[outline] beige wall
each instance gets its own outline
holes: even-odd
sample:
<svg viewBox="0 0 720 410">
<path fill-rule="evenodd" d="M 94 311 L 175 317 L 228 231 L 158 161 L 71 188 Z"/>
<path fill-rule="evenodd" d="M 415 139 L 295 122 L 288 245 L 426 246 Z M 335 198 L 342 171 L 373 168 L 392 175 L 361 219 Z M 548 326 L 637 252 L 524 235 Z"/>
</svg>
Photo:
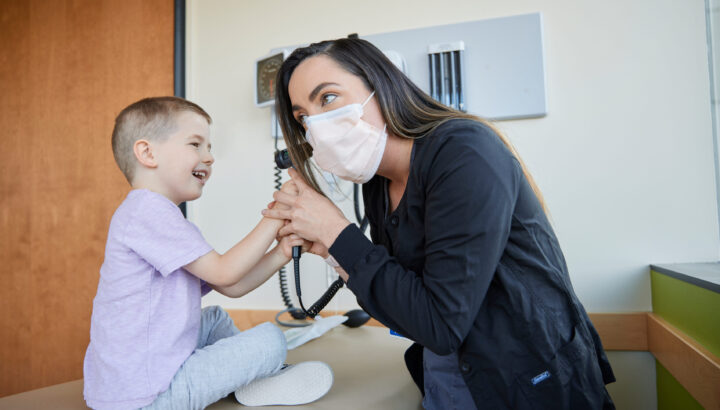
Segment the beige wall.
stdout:
<svg viewBox="0 0 720 410">
<path fill-rule="evenodd" d="M 578 2 L 570 0 L 466 1 L 274 1 L 190 0 L 188 10 L 188 96 L 206 108 L 214 118 L 213 136 L 217 159 L 214 174 L 203 197 L 189 206 L 190 218 L 200 226 L 209 241 L 220 251 L 226 250 L 253 227 L 272 194 L 272 141 L 269 135 L 269 111 L 253 106 L 253 62 L 276 47 L 305 43 L 357 33 L 363 35 L 533 12 L 543 13 L 548 109 L 546 118 L 498 123 L 515 143 L 546 196 L 576 291 L 589 312 L 651 310 L 648 263 L 717 260 L 719 246 L 705 33 L 704 1 L 696 0 Z M 611 358 L 621 381 L 610 389 L 620 408 L 655 408 L 654 361 L 648 353 L 612 353 Z M 220 304 L 229 308 L 280 309 L 282 305 L 275 278 L 245 298 L 233 301 L 217 296 L 206 297 L 204 304 Z M 303 260 L 303 292 L 310 300 L 327 286 L 323 262 L 308 257 Z M 329 308 L 343 310 L 354 306 L 353 296 L 344 290 Z M 349 200 L 341 203 L 351 216 Z"/>
</svg>

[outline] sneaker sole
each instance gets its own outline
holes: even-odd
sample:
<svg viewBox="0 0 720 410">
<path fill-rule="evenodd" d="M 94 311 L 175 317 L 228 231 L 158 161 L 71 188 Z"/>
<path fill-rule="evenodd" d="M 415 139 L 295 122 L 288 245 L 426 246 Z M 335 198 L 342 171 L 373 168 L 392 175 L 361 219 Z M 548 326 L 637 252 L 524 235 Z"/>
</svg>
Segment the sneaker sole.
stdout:
<svg viewBox="0 0 720 410">
<path fill-rule="evenodd" d="M 331 369 L 327 364 L 317 361 L 312 361 L 292 365 L 272 376 L 254 381 L 247 385 L 242 387 L 235 392 L 235 397 L 238 402 L 246 406 L 293 405 L 306 404 L 317 400 L 324 396 L 330 389 L 333 383 L 333 374 Z"/>
</svg>

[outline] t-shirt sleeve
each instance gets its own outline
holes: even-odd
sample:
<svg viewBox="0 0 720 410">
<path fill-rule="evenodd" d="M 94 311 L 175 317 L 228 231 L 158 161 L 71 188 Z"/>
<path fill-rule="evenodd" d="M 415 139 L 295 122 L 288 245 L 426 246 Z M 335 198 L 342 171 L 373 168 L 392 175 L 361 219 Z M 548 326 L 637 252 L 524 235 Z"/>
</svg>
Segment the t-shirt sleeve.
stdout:
<svg viewBox="0 0 720 410">
<path fill-rule="evenodd" d="M 178 207 L 163 197 L 146 197 L 133 208 L 132 221 L 128 224 L 123 240 L 126 245 L 144 259 L 164 276 L 166 276 L 211 251 L 212 247 L 206 242 L 198 228 L 184 217 Z"/>
<path fill-rule="evenodd" d="M 212 291 L 213 289 L 208 283 L 203 280 L 202 282 L 201 280 L 201 296 L 204 296 Z"/>
</svg>

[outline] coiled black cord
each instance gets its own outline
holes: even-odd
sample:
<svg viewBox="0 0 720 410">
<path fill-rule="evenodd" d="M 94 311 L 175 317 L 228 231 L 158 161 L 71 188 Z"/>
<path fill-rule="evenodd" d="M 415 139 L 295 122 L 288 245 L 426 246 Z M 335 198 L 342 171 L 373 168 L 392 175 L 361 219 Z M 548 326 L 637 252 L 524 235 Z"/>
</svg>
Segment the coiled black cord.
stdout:
<svg viewBox="0 0 720 410">
<path fill-rule="evenodd" d="M 301 296 L 300 273 L 299 265 L 300 253 L 300 247 L 298 246 L 293 247 L 293 254 L 292 256 L 294 264 L 296 292 L 302 310 L 307 317 L 313 318 L 319 314 L 322 310 L 331 300 L 335 295 L 344 285 L 344 282 L 341 277 L 334 281 L 330 286 L 318 300 L 317 302 L 308 309 L 305 308 Z"/>
<path fill-rule="evenodd" d="M 369 223 L 369 221 L 366 215 L 360 217 L 359 200 L 359 184 L 354 183 L 353 190 L 354 210 L 357 222 L 362 232 L 366 232 L 365 231 Z"/>
<path fill-rule="evenodd" d="M 293 305 L 287 285 L 286 271 L 284 266 L 278 270 L 278 276 L 280 291 L 283 302 L 287 308 L 287 309 L 279 313 L 288 312 L 295 320 L 302 320 L 306 318 L 305 312 Z M 282 187 L 282 171 L 278 166 L 276 161 L 274 161 L 275 165 L 274 170 L 274 186 L 276 190 L 280 190 Z M 293 327 L 293 324 L 283 323 L 276 317 L 277 322 L 282 325 Z M 275 140 L 275 145 L 276 153 L 279 152 L 277 145 L 277 137 Z"/>
<path fill-rule="evenodd" d="M 301 246 L 294 246 L 292 257 L 294 265 L 295 282 L 296 292 L 300 306 L 299 308 L 293 306 L 287 286 L 286 272 L 284 266 L 279 269 L 278 274 L 281 296 L 287 309 L 278 313 L 275 318 L 277 323 L 284 326 L 293 327 L 301 327 L 310 325 L 310 323 L 297 323 L 283 322 L 279 318 L 283 313 L 288 312 L 295 320 L 301 320 L 317 316 L 327 305 L 339 290 L 344 286 L 344 282 L 342 278 L 336 279 L 317 301 L 308 310 L 304 306 L 301 295 L 300 275 L 299 262 L 301 250 Z M 275 159 L 274 183 L 276 190 L 280 190 L 282 186 L 281 168 L 277 164 L 287 157 L 287 153 L 278 151 L 276 138 L 275 143 L 276 154 Z M 361 230 L 364 232 L 369 223 L 367 216 L 360 217 L 359 200 L 359 185 L 354 183 L 354 203 L 355 215 Z"/>
</svg>

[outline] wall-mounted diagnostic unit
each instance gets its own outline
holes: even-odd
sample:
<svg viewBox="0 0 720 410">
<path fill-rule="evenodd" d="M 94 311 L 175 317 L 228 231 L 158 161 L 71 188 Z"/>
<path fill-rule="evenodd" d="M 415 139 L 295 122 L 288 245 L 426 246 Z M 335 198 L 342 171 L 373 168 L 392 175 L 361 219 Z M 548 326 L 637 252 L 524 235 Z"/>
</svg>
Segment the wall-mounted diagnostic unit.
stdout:
<svg viewBox="0 0 720 410">
<path fill-rule="evenodd" d="M 256 106 L 261 107 L 269 106 L 274 104 L 275 94 L 275 82 L 277 73 L 286 56 L 286 51 L 280 51 L 261 58 L 256 61 L 255 92 L 255 102 Z"/>
<path fill-rule="evenodd" d="M 275 139 L 282 139 L 282 133 L 279 126 L 274 109 L 276 81 L 277 73 L 284 60 L 290 54 L 286 48 L 281 50 L 272 52 L 268 55 L 256 60 L 255 81 L 255 105 L 258 107 L 271 107 L 271 136 Z"/>
<path fill-rule="evenodd" d="M 542 17 L 540 13 L 520 15 L 362 36 L 383 51 L 419 87 L 437 100 L 451 107 L 492 120 L 516 119 L 542 117 L 547 114 L 544 53 L 543 48 Z M 256 83 L 256 105 L 261 107 L 274 104 L 274 81 L 277 69 L 285 58 L 296 46 L 273 49 L 270 54 L 257 60 Z M 272 111 L 273 137 L 281 137 Z"/>
</svg>

